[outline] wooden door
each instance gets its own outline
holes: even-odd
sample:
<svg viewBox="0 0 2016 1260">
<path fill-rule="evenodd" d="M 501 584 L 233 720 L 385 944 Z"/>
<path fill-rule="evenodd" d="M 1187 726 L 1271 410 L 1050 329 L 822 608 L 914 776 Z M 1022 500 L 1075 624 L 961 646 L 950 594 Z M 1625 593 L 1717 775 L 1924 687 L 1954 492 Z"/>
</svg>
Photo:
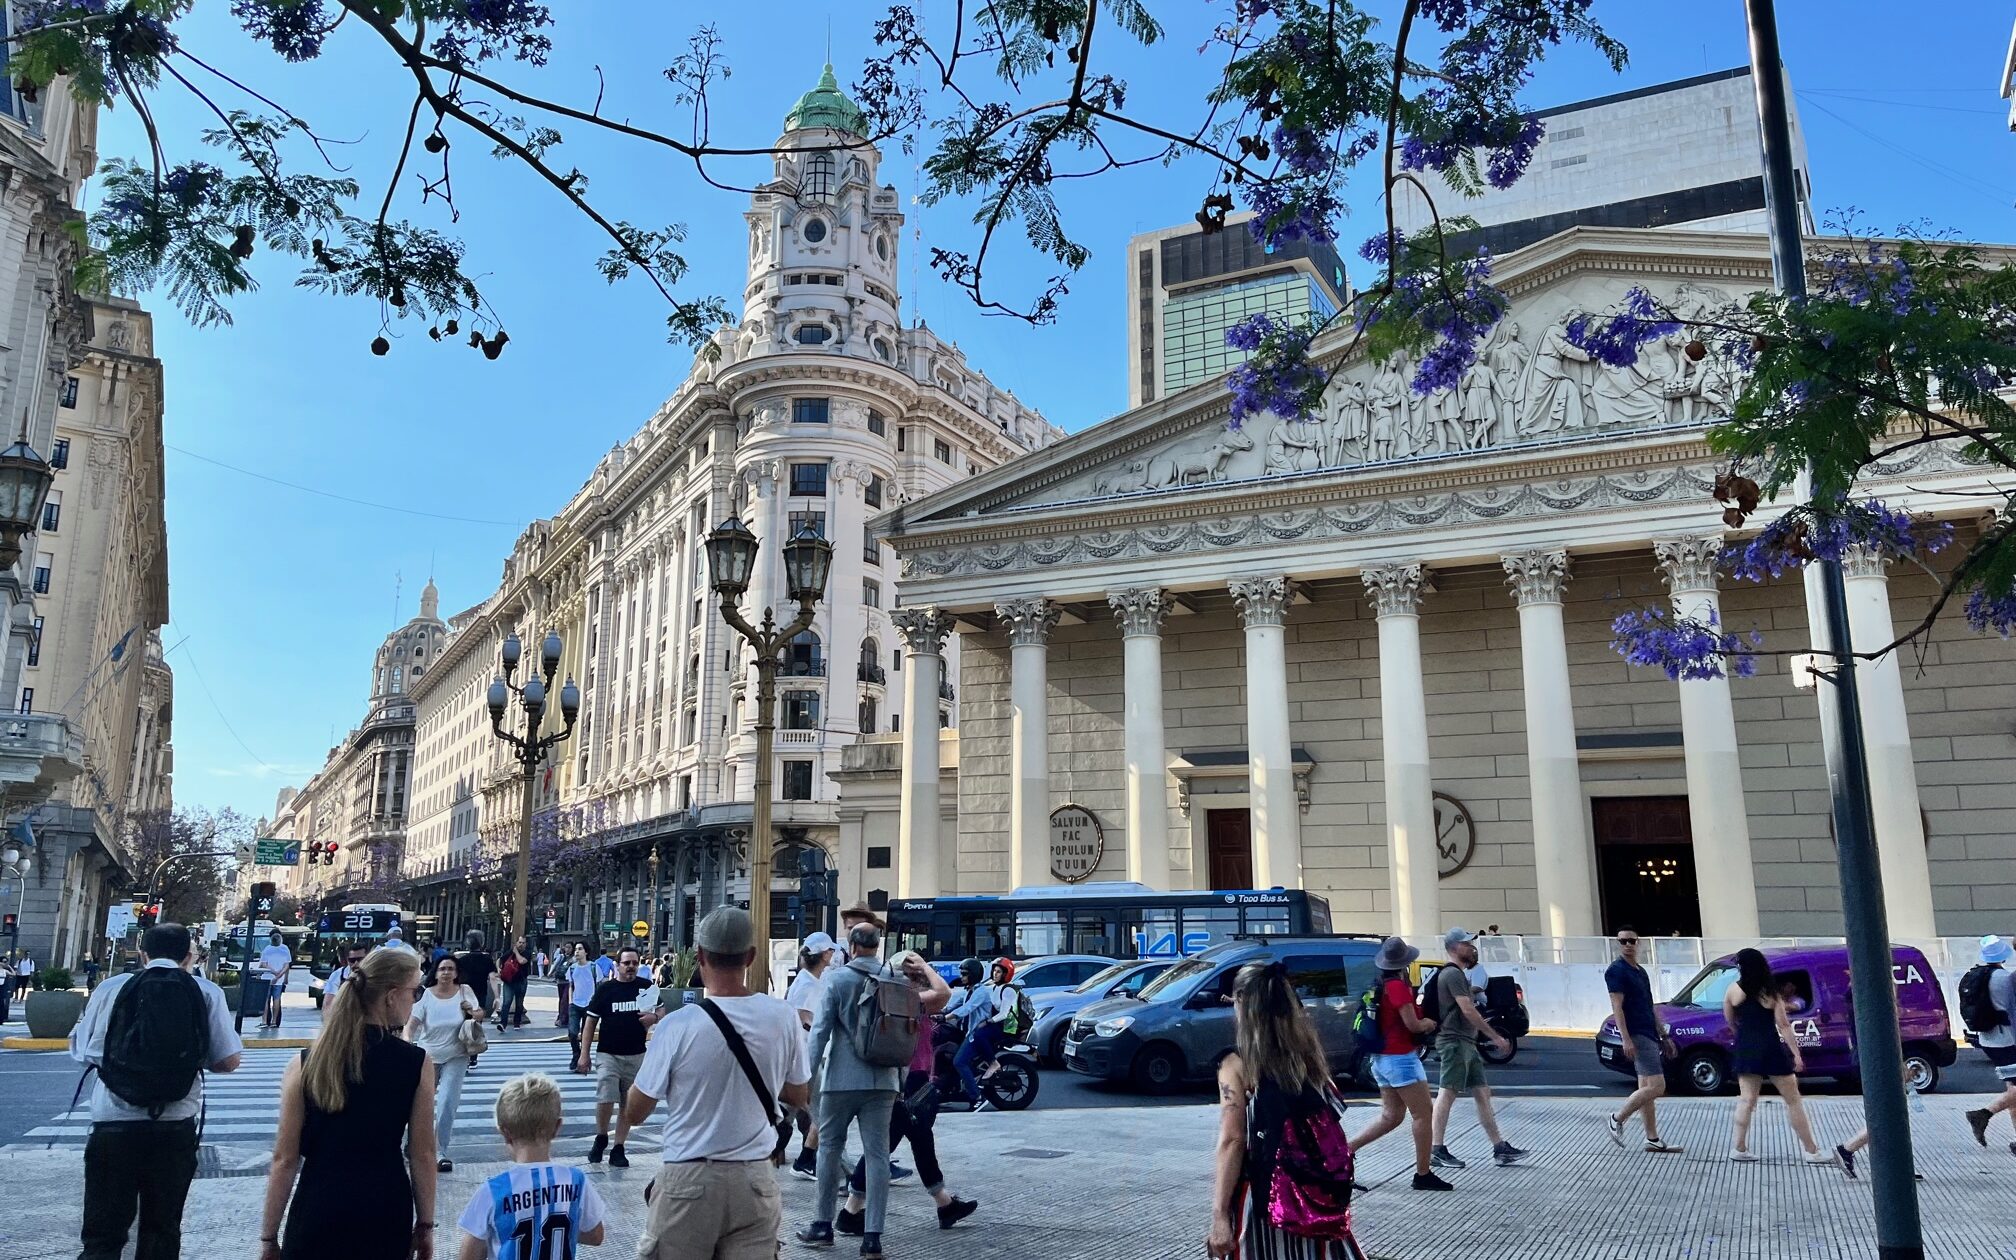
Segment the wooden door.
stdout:
<svg viewBox="0 0 2016 1260">
<path fill-rule="evenodd" d="M 1627 924 L 1645 936 L 1700 935 L 1700 905 L 1687 800 L 1684 796 L 1598 798 L 1591 801 L 1605 934 Z M 1751 872 L 1717 873 L 1714 878 L 1752 879 Z"/>
<path fill-rule="evenodd" d="M 1248 809 L 1214 809 L 1206 812 L 1206 819 L 1210 888 L 1214 890 L 1239 890 L 1253 888 L 1253 873 L 1250 816 Z"/>
</svg>

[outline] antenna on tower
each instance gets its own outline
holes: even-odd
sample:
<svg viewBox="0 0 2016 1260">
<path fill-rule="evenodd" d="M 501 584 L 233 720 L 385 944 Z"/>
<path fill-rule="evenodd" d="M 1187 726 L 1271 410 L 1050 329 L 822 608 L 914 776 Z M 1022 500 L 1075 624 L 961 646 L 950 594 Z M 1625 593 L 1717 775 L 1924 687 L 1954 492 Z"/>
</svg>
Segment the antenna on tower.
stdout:
<svg viewBox="0 0 2016 1260">
<path fill-rule="evenodd" d="M 395 570 L 395 596 L 392 623 L 396 626 L 399 622 L 399 615 L 403 591 L 403 575 L 401 571 Z"/>
<path fill-rule="evenodd" d="M 919 283 L 919 259 L 923 252 L 921 225 L 923 210 L 920 194 L 922 184 L 921 167 L 922 145 L 913 146 L 913 168 L 910 223 L 913 246 L 909 252 L 910 280 L 905 295 L 913 309 L 913 326 L 922 326 L 922 290 Z M 921 58 L 913 59 L 913 98 L 921 98 Z M 925 19 L 921 11 L 917 16 L 920 39 Z M 901 312 L 899 307 L 898 322 L 900 328 Z"/>
</svg>

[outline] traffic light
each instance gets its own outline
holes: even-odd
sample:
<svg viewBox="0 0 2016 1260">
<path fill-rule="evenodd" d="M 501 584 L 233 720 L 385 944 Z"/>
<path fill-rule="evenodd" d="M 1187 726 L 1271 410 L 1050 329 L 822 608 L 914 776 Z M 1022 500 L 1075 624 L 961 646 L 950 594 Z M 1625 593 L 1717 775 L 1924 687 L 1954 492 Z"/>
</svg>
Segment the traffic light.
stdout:
<svg viewBox="0 0 2016 1260">
<path fill-rule="evenodd" d="M 11 937 L 18 937 L 18 916 L 14 913 L 6 913 L 0 917 L 0 935 Z"/>
<path fill-rule="evenodd" d="M 331 841 L 318 844 L 312 842 L 304 848 L 308 865 L 334 865 L 338 846 L 336 842 Z"/>
<path fill-rule="evenodd" d="M 159 903 L 151 903 L 140 908 L 137 917 L 138 928 L 143 932 L 152 928 L 158 923 L 162 907 Z"/>
</svg>

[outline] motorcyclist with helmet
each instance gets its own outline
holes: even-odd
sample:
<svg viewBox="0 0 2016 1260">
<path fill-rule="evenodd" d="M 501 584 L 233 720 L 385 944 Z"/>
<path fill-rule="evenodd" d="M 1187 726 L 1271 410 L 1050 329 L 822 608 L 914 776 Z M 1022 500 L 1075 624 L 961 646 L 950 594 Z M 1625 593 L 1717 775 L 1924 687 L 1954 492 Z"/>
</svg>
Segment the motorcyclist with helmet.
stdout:
<svg viewBox="0 0 2016 1260">
<path fill-rule="evenodd" d="M 961 978 L 971 989 L 969 996 L 953 1013 L 967 1020 L 968 1029 L 964 1042 L 954 1058 L 954 1066 L 960 1076 L 968 1101 L 978 1107 L 984 1104 L 976 1073 L 977 1066 L 992 1059 L 1005 1041 L 1004 1026 L 1016 1007 L 1017 994 L 1011 983 L 1016 969 L 1012 959 L 1003 957 L 995 959 L 989 970 L 989 984 L 979 983 L 980 964 L 978 958 L 970 958 L 961 963 Z"/>
</svg>

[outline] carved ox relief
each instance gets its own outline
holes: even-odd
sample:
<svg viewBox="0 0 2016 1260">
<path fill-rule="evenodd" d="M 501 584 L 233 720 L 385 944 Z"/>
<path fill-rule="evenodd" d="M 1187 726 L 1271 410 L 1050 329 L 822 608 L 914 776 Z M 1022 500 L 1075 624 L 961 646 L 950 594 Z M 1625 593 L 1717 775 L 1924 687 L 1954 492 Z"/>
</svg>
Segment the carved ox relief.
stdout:
<svg viewBox="0 0 2016 1260">
<path fill-rule="evenodd" d="M 1703 424 L 1725 414 L 1740 384 L 1715 355 L 1697 362 L 1684 354 L 1685 333 L 1649 344 L 1631 367 L 1605 366 L 1567 341 L 1566 328 L 1578 315 L 1608 311 L 1628 287 L 1616 280 L 1586 275 L 1524 297 L 1479 348 L 1476 360 L 1453 388 L 1422 395 L 1412 389 L 1415 364 L 1402 355 L 1380 362 L 1359 358 L 1337 369 L 1316 414 L 1296 422 L 1261 414 L 1235 430 L 1213 422 L 1046 489 L 1037 499 L 1055 502 L 1133 493 L 1176 490 L 1223 482 L 1449 456 L 1669 426 Z M 1692 281 L 1652 289 L 1683 316 L 1703 315 L 1728 305 L 1730 294 Z"/>
</svg>

